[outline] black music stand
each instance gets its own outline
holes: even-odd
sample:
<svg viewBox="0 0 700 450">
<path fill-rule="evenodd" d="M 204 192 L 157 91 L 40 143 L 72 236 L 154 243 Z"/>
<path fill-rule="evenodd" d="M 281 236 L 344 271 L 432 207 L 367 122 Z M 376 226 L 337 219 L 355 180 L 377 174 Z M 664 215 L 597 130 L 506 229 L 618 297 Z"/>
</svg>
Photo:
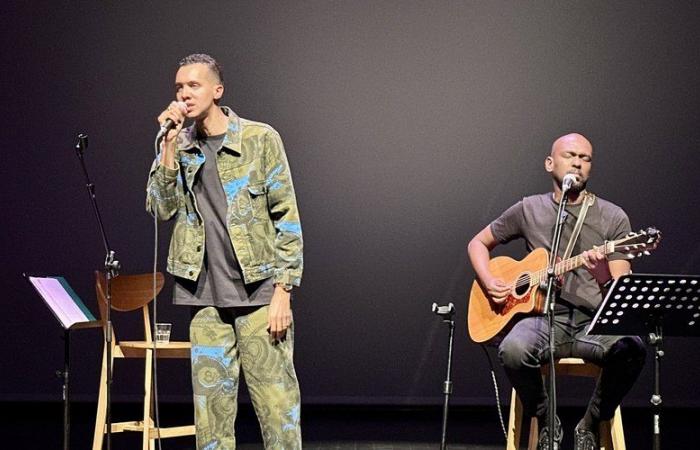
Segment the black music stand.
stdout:
<svg viewBox="0 0 700 450">
<path fill-rule="evenodd" d="M 653 450 L 660 450 L 660 409 L 662 402 L 660 391 L 660 359 L 665 355 L 662 348 L 664 336 L 700 336 L 700 275 L 633 274 L 620 277 L 612 285 L 587 331 L 587 334 L 602 335 L 632 335 L 645 336 L 654 349 L 655 356 L 654 369 L 654 391 L 650 400 L 653 411 Z"/>
<path fill-rule="evenodd" d="M 39 277 L 23 273 L 23 277 L 30 283 L 49 308 L 64 330 L 64 366 L 63 371 L 56 371 L 57 375 L 63 380 L 62 392 L 63 406 L 63 449 L 68 450 L 70 445 L 70 397 L 69 393 L 70 355 L 70 331 L 75 329 L 94 328 L 101 327 L 101 322 L 96 319 L 64 278 L 59 276 Z"/>
</svg>

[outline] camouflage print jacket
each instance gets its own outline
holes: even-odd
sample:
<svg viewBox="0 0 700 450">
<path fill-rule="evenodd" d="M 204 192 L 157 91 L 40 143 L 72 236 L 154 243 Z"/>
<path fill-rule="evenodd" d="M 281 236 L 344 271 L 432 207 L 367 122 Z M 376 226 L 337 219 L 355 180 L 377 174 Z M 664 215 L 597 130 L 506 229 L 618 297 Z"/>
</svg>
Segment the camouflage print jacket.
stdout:
<svg viewBox="0 0 700 450">
<path fill-rule="evenodd" d="M 301 280 L 303 265 L 303 244 L 299 215 L 289 166 L 279 134 L 269 125 L 240 118 L 228 107 L 221 108 L 229 116 L 229 126 L 217 158 L 217 167 L 228 204 L 227 220 L 228 232 L 246 284 L 272 277 L 275 283 L 298 286 Z M 167 271 L 176 276 L 196 281 L 203 263 L 205 231 L 192 188 L 197 173 L 206 158 L 197 146 L 195 126 L 182 130 L 177 139 L 175 169 L 170 169 L 160 164 L 158 156 L 151 169 L 147 187 L 146 209 L 160 220 L 168 220 L 176 216 L 167 263 Z"/>
</svg>

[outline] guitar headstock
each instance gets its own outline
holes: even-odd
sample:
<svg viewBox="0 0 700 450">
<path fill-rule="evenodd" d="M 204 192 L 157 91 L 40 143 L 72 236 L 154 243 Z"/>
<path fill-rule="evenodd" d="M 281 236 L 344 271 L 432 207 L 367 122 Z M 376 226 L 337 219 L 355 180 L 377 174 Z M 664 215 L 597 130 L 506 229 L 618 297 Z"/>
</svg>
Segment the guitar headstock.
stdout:
<svg viewBox="0 0 700 450">
<path fill-rule="evenodd" d="M 611 253 L 615 252 L 625 254 L 631 257 L 640 257 L 644 255 L 649 255 L 651 251 L 657 248 L 661 239 L 661 232 L 652 226 L 637 232 L 631 232 L 624 238 L 606 243 L 606 253 Z"/>
</svg>

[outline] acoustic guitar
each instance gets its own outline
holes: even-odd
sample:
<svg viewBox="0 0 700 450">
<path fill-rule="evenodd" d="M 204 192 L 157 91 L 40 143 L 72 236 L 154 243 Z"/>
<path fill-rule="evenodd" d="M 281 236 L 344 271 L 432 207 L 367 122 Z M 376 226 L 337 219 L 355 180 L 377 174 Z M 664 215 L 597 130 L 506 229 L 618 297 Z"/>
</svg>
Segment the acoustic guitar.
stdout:
<svg viewBox="0 0 700 450">
<path fill-rule="evenodd" d="M 498 334 L 511 323 L 524 315 L 544 313 L 545 293 L 549 252 L 543 248 L 537 248 L 520 261 L 504 256 L 494 258 L 489 261 L 489 269 L 494 276 L 502 279 L 511 287 L 511 291 L 503 303 L 498 304 L 492 301 L 478 279 L 473 282 L 469 298 L 468 317 L 468 329 L 471 339 L 478 343 L 488 341 Z M 644 230 L 630 233 L 622 239 L 606 242 L 593 250 L 599 250 L 606 255 L 613 253 L 621 253 L 634 257 L 648 255 L 658 244 L 662 234 L 656 229 L 651 227 Z M 555 275 L 560 276 L 583 265 L 583 260 L 580 254 L 556 263 L 555 268 Z"/>
</svg>

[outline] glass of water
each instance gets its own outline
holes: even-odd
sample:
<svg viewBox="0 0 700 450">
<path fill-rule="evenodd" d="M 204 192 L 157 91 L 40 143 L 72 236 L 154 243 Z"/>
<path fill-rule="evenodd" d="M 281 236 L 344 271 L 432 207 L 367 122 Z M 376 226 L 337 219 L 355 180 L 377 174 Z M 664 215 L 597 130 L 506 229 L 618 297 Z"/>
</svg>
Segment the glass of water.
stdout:
<svg viewBox="0 0 700 450">
<path fill-rule="evenodd" d="M 171 323 L 156 323 L 155 334 L 155 339 L 157 343 L 168 343 L 170 338 L 171 331 L 172 325 Z"/>
</svg>

